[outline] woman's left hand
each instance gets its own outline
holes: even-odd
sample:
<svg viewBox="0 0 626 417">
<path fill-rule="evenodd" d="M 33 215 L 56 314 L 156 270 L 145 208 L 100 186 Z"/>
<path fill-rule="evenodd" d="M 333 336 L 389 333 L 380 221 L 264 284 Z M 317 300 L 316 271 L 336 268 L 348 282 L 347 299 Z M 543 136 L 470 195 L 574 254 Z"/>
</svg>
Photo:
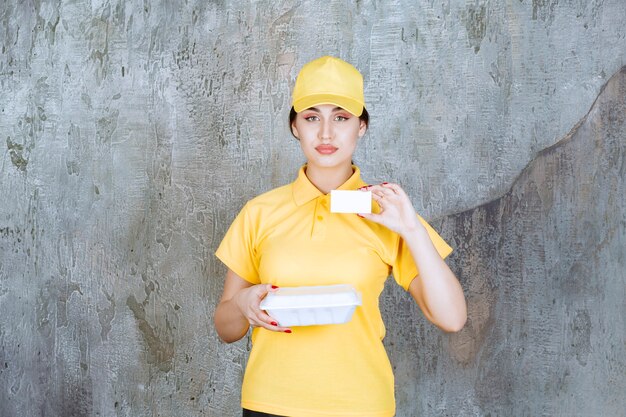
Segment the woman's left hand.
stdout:
<svg viewBox="0 0 626 417">
<path fill-rule="evenodd" d="M 370 185 L 360 188 L 360 190 L 372 192 L 372 197 L 380 207 L 381 211 L 377 214 L 373 213 L 360 213 L 359 216 L 383 225 L 393 231 L 403 236 L 423 226 L 419 221 L 413 206 L 408 196 L 405 192 L 399 185 L 387 182 L 377 185 Z"/>
</svg>

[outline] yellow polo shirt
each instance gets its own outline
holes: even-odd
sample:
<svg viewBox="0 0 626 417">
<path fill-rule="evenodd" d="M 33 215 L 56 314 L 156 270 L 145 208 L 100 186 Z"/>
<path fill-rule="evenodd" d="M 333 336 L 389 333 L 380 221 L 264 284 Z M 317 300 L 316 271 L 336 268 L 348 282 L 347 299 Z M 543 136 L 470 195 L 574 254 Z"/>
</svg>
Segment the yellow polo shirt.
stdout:
<svg viewBox="0 0 626 417">
<path fill-rule="evenodd" d="M 233 222 L 215 254 L 227 267 L 252 284 L 269 283 L 282 287 L 318 285 L 351 284 L 362 294 L 362 306 L 357 307 L 350 323 L 334 325 L 293 327 L 291 335 L 255 327 L 252 333 L 252 347 L 242 386 L 242 407 L 273 414 L 297 417 L 339 416 L 386 417 L 395 415 L 394 381 L 391 367 L 382 340 L 386 332 L 379 309 L 379 296 L 390 273 L 406 291 L 418 271 L 407 246 L 397 233 L 352 214 L 336 214 L 329 211 L 329 194 L 322 194 L 308 179 L 302 166 L 295 182 L 260 195 L 247 203 Z M 442 259 L 450 254 L 453 249 L 420 217 Z M 354 173 L 339 189 L 354 190 L 367 184 L 361 180 L 359 169 L 353 165 Z M 373 208 L 376 213 L 380 208 L 373 202 Z"/>
</svg>

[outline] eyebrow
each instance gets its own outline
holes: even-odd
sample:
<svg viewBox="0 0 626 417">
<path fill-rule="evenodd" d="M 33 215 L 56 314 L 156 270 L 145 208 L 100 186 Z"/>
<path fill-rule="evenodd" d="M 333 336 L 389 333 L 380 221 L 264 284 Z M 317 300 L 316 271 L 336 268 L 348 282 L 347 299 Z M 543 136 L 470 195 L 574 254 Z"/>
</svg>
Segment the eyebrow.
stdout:
<svg viewBox="0 0 626 417">
<path fill-rule="evenodd" d="M 338 111 L 344 111 L 346 110 L 340 107 L 336 107 L 332 110 L 333 112 Z M 320 112 L 320 110 L 318 108 L 314 107 L 310 107 L 305 110 L 310 110 Z"/>
</svg>

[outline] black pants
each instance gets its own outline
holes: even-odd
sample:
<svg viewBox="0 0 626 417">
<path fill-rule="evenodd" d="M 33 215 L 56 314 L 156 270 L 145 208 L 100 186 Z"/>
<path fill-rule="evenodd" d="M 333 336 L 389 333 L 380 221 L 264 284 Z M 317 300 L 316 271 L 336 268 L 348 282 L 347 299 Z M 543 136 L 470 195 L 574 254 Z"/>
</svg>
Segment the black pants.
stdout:
<svg viewBox="0 0 626 417">
<path fill-rule="evenodd" d="M 246 409 L 243 409 L 243 412 L 242 417 L 282 417 L 280 416 L 266 413 L 262 412 L 254 411 Z"/>
</svg>

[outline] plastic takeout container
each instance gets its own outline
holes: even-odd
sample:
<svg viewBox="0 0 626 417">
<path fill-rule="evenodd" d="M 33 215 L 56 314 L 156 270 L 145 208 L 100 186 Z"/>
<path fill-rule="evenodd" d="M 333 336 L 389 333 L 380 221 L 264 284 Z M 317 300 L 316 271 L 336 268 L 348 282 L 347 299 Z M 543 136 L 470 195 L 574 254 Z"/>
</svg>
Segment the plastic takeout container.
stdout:
<svg viewBox="0 0 626 417">
<path fill-rule="evenodd" d="M 361 305 L 361 294 L 348 284 L 321 286 L 281 287 L 277 291 L 268 293 L 260 305 L 261 309 L 266 310 L 270 316 L 276 319 L 280 326 L 288 327 L 295 326 L 321 325 L 346 323 L 351 319 L 356 307 Z"/>
</svg>

